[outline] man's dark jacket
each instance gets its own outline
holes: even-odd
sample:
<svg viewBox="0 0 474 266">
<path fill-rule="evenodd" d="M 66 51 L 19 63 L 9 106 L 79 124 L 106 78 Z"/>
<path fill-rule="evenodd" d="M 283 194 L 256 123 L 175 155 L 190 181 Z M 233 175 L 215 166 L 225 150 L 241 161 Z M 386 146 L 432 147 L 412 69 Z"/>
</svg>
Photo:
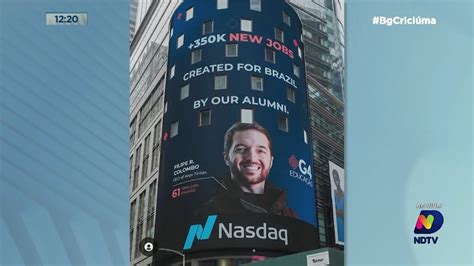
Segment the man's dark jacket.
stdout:
<svg viewBox="0 0 474 266">
<path fill-rule="evenodd" d="M 260 213 L 264 213 L 287 216 L 295 218 L 297 215 L 295 211 L 287 207 L 286 198 L 286 192 L 267 181 L 266 181 L 263 194 L 256 194 L 243 192 L 236 182 L 228 177 L 223 179 L 223 183 L 214 196 L 209 201 L 205 203 L 198 209 L 196 214 L 201 215 L 224 213 L 230 215 L 234 214 L 238 215 Z"/>
</svg>

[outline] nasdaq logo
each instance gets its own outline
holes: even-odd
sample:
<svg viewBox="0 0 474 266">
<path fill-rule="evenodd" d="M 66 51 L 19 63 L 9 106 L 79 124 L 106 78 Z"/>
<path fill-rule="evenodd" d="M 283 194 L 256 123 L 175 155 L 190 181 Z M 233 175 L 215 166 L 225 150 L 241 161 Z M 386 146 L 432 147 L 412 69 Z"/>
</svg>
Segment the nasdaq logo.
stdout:
<svg viewBox="0 0 474 266">
<path fill-rule="evenodd" d="M 203 226 L 199 224 L 191 225 L 188 232 L 184 245 L 183 250 L 187 250 L 191 248 L 195 239 L 201 240 L 205 240 L 209 239 L 216 220 L 217 219 L 217 215 L 209 215 L 204 226 L 203 228 Z"/>
<path fill-rule="evenodd" d="M 414 231 L 415 234 L 432 234 L 438 231 L 442 226 L 444 221 L 444 217 L 439 211 L 433 210 L 422 210 L 418 216 Z M 414 236 L 414 244 L 436 244 L 438 240 L 438 237 L 424 236 Z"/>
<path fill-rule="evenodd" d="M 279 241 L 286 246 L 289 244 L 288 235 L 288 229 L 274 227 L 264 222 L 260 226 L 252 225 L 239 225 L 229 222 L 227 223 L 219 222 L 217 226 L 218 228 L 218 233 L 216 238 L 221 239 L 246 239 L 254 241 L 257 240 L 264 240 Z M 209 215 L 204 226 L 200 224 L 191 225 L 188 232 L 184 245 L 183 250 L 188 250 L 192 248 L 194 240 L 208 240 L 210 237 L 217 219 L 217 215 Z"/>
</svg>

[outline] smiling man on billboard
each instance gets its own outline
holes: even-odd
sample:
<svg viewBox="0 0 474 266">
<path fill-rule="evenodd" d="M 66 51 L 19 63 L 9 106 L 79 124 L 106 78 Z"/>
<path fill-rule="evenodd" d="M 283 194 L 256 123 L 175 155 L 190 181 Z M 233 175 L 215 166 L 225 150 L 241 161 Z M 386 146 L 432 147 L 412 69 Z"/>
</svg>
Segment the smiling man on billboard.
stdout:
<svg viewBox="0 0 474 266">
<path fill-rule="evenodd" d="M 230 177 L 224 177 L 222 186 L 215 195 L 199 209 L 198 214 L 209 213 L 246 214 L 251 213 L 266 213 L 293 217 L 297 216 L 295 211 L 287 207 L 286 200 L 286 192 L 275 186 L 267 180 L 273 163 L 273 159 L 272 140 L 267 130 L 257 123 L 242 123 L 238 122 L 231 126 L 227 131 L 224 138 L 224 159 L 230 171 Z"/>
</svg>

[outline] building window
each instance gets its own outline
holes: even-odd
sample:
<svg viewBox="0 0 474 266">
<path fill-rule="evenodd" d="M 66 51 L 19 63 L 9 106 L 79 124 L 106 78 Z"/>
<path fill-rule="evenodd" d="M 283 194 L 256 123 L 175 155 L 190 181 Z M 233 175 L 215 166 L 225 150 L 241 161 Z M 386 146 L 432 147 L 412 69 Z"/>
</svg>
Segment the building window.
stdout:
<svg viewBox="0 0 474 266">
<path fill-rule="evenodd" d="M 180 48 L 184 43 L 184 34 L 180 35 L 177 39 L 177 48 Z"/>
<path fill-rule="evenodd" d="M 199 126 L 207 126 L 211 124 L 211 110 L 204 110 L 199 113 Z"/>
<path fill-rule="evenodd" d="M 134 158 L 133 153 L 132 155 L 129 159 L 129 185 L 132 185 L 133 183 L 133 164 Z"/>
<path fill-rule="evenodd" d="M 289 26 L 291 26 L 291 18 L 287 13 L 283 12 L 282 14 L 283 18 L 283 22 Z"/>
<path fill-rule="evenodd" d="M 284 40 L 284 32 L 280 29 L 275 27 L 274 30 L 275 38 L 276 40 L 282 42 L 283 44 Z"/>
<path fill-rule="evenodd" d="M 193 18 L 193 15 L 194 11 L 193 13 L 194 10 L 192 6 L 191 8 L 187 9 L 186 14 L 186 21 L 188 21 Z"/>
<path fill-rule="evenodd" d="M 293 70 L 294 74 L 296 77 L 300 77 L 300 69 L 298 65 L 294 64 L 293 65 Z"/>
<path fill-rule="evenodd" d="M 136 165 L 133 173 L 133 178 L 132 191 L 133 191 L 137 188 L 138 184 L 139 170 L 139 164 L 137 167 Z"/>
<path fill-rule="evenodd" d="M 280 115 L 278 121 L 278 128 L 283 131 L 288 132 L 288 117 L 284 116 L 285 115 Z"/>
<path fill-rule="evenodd" d="M 253 109 L 241 109 L 241 122 L 244 123 L 248 123 L 250 124 L 254 122 L 254 120 Z"/>
<path fill-rule="evenodd" d="M 226 57 L 237 57 L 238 55 L 238 44 L 226 44 L 225 47 L 225 53 Z"/>
<path fill-rule="evenodd" d="M 149 216 L 153 211 L 154 213 L 155 208 L 156 198 L 156 192 L 157 182 L 155 179 L 150 186 L 149 189 L 148 207 L 148 209 L 147 211 Z"/>
<path fill-rule="evenodd" d="M 287 99 L 291 102 L 295 103 L 295 89 L 291 87 L 288 87 L 287 90 Z"/>
<path fill-rule="evenodd" d="M 202 34 L 204 35 L 213 33 L 213 24 L 214 26 L 213 21 L 210 21 L 203 23 L 203 29 Z"/>
<path fill-rule="evenodd" d="M 155 125 L 154 130 L 153 144 L 152 165 L 152 170 L 156 169 L 159 163 L 159 155 L 160 151 L 159 149 L 161 138 L 161 120 Z"/>
<path fill-rule="evenodd" d="M 330 61 L 330 56 L 327 54 L 322 54 L 321 56 L 321 60 L 326 61 L 324 62 L 330 63 L 331 59 Z"/>
<path fill-rule="evenodd" d="M 228 0 L 217 0 L 217 9 L 227 9 L 228 7 Z"/>
<path fill-rule="evenodd" d="M 227 75 L 216 75 L 214 81 L 214 86 L 215 90 L 227 89 Z"/>
<path fill-rule="evenodd" d="M 141 181 L 145 180 L 147 178 L 148 174 L 148 170 L 149 154 L 150 148 L 149 148 L 151 136 L 151 133 L 150 133 L 146 136 L 145 140 L 143 149 L 144 149 L 142 168 L 142 172 Z"/>
<path fill-rule="evenodd" d="M 321 233 L 320 234 L 320 241 L 322 242 L 326 242 L 326 235 L 325 235 Z"/>
<path fill-rule="evenodd" d="M 169 79 L 173 78 L 175 74 L 175 65 L 173 65 L 170 69 L 170 75 Z"/>
<path fill-rule="evenodd" d="M 275 53 L 274 51 L 269 49 L 265 49 L 265 60 L 268 62 L 275 63 Z"/>
<path fill-rule="evenodd" d="M 149 188 L 148 197 L 148 202 L 147 217 L 146 236 L 149 237 L 153 237 L 154 229 L 154 218 L 156 199 L 156 192 L 157 180 L 153 181 Z"/>
<path fill-rule="evenodd" d="M 322 24 L 318 24 L 320 30 L 326 33 L 327 33 L 327 27 L 326 26 Z"/>
<path fill-rule="evenodd" d="M 303 32 L 303 35 L 309 38 L 312 38 L 313 37 L 312 33 L 304 29 L 303 28 L 302 34 Z M 301 35 L 301 41 L 303 41 L 303 37 Z"/>
<path fill-rule="evenodd" d="M 143 218 L 144 210 L 146 191 L 145 191 L 140 194 L 138 204 L 138 216 L 137 229 L 135 239 L 135 258 L 139 256 L 140 252 L 139 251 L 139 244 L 142 238 L 143 227 L 143 223 L 144 217 Z"/>
<path fill-rule="evenodd" d="M 188 97 L 189 97 L 189 84 L 185 84 L 187 85 L 182 86 L 180 92 L 180 100 L 182 100 Z"/>
<path fill-rule="evenodd" d="M 263 91 L 263 78 L 261 77 L 256 76 L 252 76 L 251 79 L 251 88 L 252 90 Z"/>
<path fill-rule="evenodd" d="M 130 228 L 133 228 L 135 224 L 136 205 L 136 199 L 131 203 L 130 220 Z"/>
<path fill-rule="evenodd" d="M 194 51 L 193 51 L 191 55 L 191 64 L 194 64 L 200 62 L 201 60 L 202 49 L 198 49 Z"/>
<path fill-rule="evenodd" d="M 331 73 L 332 72 L 324 71 L 322 72 L 322 76 L 328 79 L 331 79 L 332 76 Z"/>
<path fill-rule="evenodd" d="M 133 240 L 133 236 L 135 221 L 135 217 L 136 203 L 136 199 L 131 203 L 130 218 L 130 240 L 129 238 L 130 244 L 129 242 L 130 246 L 129 248 L 130 256 L 131 256 L 132 249 L 133 245 L 132 246 Z"/>
<path fill-rule="evenodd" d="M 136 132 L 136 119 L 134 118 L 130 124 L 130 149 L 135 144 Z"/>
<path fill-rule="evenodd" d="M 134 173 L 132 190 L 134 190 L 137 188 L 140 174 L 140 167 L 141 155 L 141 151 L 142 145 L 141 145 L 136 149 L 135 156 L 135 164 Z"/>
<path fill-rule="evenodd" d="M 320 44 L 325 47 L 328 48 L 329 48 L 329 41 L 324 39 L 320 39 Z"/>
<path fill-rule="evenodd" d="M 256 11 L 261 11 L 261 0 L 250 0 L 250 9 Z"/>
<path fill-rule="evenodd" d="M 170 138 L 172 138 L 178 135 L 178 133 L 179 121 L 176 121 L 171 124 L 170 134 Z"/>
<path fill-rule="evenodd" d="M 163 92 L 162 88 L 164 83 L 163 80 L 160 80 L 158 85 L 154 88 L 152 92 L 140 109 L 140 119 L 138 128 L 139 136 L 142 136 L 146 131 L 151 124 L 151 123 L 158 115 L 162 108 L 162 104 Z"/>
<path fill-rule="evenodd" d="M 252 32 L 252 20 L 241 19 L 241 31 Z"/>
</svg>

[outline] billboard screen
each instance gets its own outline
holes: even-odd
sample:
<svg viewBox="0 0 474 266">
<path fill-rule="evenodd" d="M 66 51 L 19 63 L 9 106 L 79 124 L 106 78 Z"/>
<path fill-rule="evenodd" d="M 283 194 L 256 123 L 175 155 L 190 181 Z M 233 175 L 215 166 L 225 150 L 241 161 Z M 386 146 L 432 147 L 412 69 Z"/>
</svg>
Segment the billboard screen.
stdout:
<svg viewBox="0 0 474 266">
<path fill-rule="evenodd" d="M 167 82 L 165 96 L 165 112 L 163 120 L 163 140 L 160 167 L 157 225 L 158 239 L 169 248 L 191 252 L 213 249 L 246 248 L 287 252 L 314 248 L 317 242 L 315 195 L 304 64 L 301 22 L 292 8 L 283 1 L 264 1 L 259 5 L 249 6 L 248 1 L 232 1 L 227 5 L 222 1 L 199 1 L 186 1 L 175 11 L 171 23 Z"/>
<path fill-rule="evenodd" d="M 329 167 L 331 183 L 331 192 L 332 206 L 335 227 L 335 240 L 336 244 L 344 245 L 344 202 L 345 180 L 344 169 L 333 163 L 334 162 L 329 161 Z"/>
</svg>

